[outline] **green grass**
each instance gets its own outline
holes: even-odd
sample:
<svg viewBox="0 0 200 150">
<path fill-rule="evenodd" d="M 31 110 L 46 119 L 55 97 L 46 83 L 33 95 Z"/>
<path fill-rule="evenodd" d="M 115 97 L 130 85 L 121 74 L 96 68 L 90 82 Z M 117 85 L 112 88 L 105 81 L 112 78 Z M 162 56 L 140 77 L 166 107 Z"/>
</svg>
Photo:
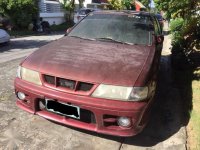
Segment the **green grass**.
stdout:
<svg viewBox="0 0 200 150">
<path fill-rule="evenodd" d="M 188 125 L 188 133 L 189 139 L 191 144 L 190 145 L 191 150 L 200 150 L 200 79 L 196 79 L 192 81 L 193 99 L 192 97 L 193 108 L 191 112 L 191 116 L 190 121 Z M 199 77 L 200 75 L 200 69 L 194 72 L 195 77 L 196 76 Z"/>
<path fill-rule="evenodd" d="M 193 150 L 200 150 L 200 69 L 196 70 L 195 71 L 191 69 L 192 70 L 187 69 L 189 70 L 173 70 L 174 78 L 175 85 L 177 86 L 179 90 L 181 95 L 182 105 L 182 111 L 184 124 L 187 125 L 186 130 L 187 128 L 187 133 L 188 137 L 187 142 L 188 149 Z"/>
</svg>

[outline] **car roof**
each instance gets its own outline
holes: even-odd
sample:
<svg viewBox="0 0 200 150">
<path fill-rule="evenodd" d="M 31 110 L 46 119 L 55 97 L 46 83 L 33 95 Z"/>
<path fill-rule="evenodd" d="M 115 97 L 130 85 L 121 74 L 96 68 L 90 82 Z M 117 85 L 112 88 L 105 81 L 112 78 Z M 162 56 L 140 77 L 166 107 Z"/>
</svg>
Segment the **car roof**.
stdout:
<svg viewBox="0 0 200 150">
<path fill-rule="evenodd" d="M 79 11 L 82 10 L 93 10 L 93 8 L 83 8 L 79 9 Z"/>
<path fill-rule="evenodd" d="M 106 14 L 121 15 L 132 15 L 130 14 L 134 15 L 138 15 L 136 14 L 141 15 L 139 14 L 144 15 L 150 16 L 154 16 L 156 15 L 148 12 L 143 11 L 139 11 L 125 10 L 119 10 L 121 11 L 117 10 L 97 10 L 99 11 L 94 11 L 93 14 Z"/>
</svg>

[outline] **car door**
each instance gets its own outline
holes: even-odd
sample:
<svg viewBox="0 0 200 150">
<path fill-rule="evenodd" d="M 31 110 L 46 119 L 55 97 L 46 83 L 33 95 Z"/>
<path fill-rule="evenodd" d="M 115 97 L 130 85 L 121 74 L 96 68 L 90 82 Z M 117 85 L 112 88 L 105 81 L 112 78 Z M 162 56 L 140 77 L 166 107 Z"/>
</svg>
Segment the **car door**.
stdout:
<svg viewBox="0 0 200 150">
<path fill-rule="evenodd" d="M 163 44 L 164 36 L 162 35 L 162 31 L 158 21 L 156 17 L 153 17 L 153 21 L 154 29 L 155 36 L 156 40 L 155 38 L 156 42 L 156 49 L 161 53 L 163 46 Z"/>
<path fill-rule="evenodd" d="M 162 33 L 159 23 L 156 18 L 157 17 L 152 16 L 151 20 L 153 24 L 153 28 L 154 34 L 153 32 L 154 37 L 153 44 L 155 47 L 155 51 L 153 60 L 152 69 L 151 71 L 152 77 L 151 76 L 152 83 L 156 83 L 157 81 L 157 77 L 160 63 L 161 53 L 163 45 L 162 42 L 163 44 L 163 38 L 164 40 Z"/>
</svg>

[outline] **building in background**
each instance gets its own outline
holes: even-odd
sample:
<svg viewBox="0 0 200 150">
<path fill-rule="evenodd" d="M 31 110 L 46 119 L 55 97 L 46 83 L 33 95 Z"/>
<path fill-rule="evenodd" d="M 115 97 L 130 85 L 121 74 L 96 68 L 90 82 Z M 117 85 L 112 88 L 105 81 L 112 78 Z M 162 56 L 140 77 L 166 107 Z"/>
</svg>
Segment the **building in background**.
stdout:
<svg viewBox="0 0 200 150">
<path fill-rule="evenodd" d="M 63 9 L 61 4 L 63 0 L 39 0 L 39 11 L 40 9 L 39 16 L 41 19 L 42 17 L 44 21 L 48 21 L 50 25 L 55 24 L 60 24 L 64 22 L 65 22 L 65 13 L 66 13 Z M 108 4 L 107 1 L 108 0 L 84 0 L 83 5 L 83 7 L 98 9 L 107 9 Z M 135 0 L 135 3 L 136 11 L 139 11 L 141 7 L 142 8 L 146 8 L 145 7 L 142 3 L 137 0 Z M 76 6 L 75 10 L 78 10 L 79 2 L 78 0 L 75 0 L 75 6 Z"/>
<path fill-rule="evenodd" d="M 65 22 L 65 15 L 66 11 L 64 11 L 64 8 L 63 10 L 61 3 L 64 1 L 62 0 L 39 0 L 39 16 L 41 19 L 42 17 L 44 21 L 48 21 L 50 25 L 57 24 L 55 25 Z M 87 7 L 87 5 L 92 3 L 92 0 L 84 0 L 83 6 L 86 7 Z M 78 10 L 80 8 L 77 8 L 79 3 L 79 1 L 77 0 L 75 0 L 75 5 Z"/>
<path fill-rule="evenodd" d="M 39 3 L 39 16 L 41 19 L 42 17 L 44 21 L 48 21 L 50 25 L 55 24 L 60 24 L 64 22 L 65 22 L 65 14 L 64 10 L 63 10 L 60 2 L 58 1 L 60 0 L 40 0 Z"/>
</svg>

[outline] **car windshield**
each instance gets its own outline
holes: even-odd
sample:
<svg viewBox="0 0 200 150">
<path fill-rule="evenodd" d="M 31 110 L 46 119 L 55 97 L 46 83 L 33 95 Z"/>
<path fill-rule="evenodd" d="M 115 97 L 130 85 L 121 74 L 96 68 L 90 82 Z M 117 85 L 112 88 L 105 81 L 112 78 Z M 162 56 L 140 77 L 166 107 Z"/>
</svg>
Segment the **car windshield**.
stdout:
<svg viewBox="0 0 200 150">
<path fill-rule="evenodd" d="M 81 38 L 97 40 L 101 40 L 115 42 L 119 42 L 129 44 L 138 44 L 147 45 L 151 44 L 151 36 L 150 32 L 152 28 L 151 29 L 149 18 L 148 16 L 142 15 L 136 14 L 138 15 L 128 14 L 123 15 L 115 14 L 102 14 L 99 13 L 95 14 L 91 14 L 81 21 L 68 35 L 69 36 L 77 37 Z"/>
</svg>

